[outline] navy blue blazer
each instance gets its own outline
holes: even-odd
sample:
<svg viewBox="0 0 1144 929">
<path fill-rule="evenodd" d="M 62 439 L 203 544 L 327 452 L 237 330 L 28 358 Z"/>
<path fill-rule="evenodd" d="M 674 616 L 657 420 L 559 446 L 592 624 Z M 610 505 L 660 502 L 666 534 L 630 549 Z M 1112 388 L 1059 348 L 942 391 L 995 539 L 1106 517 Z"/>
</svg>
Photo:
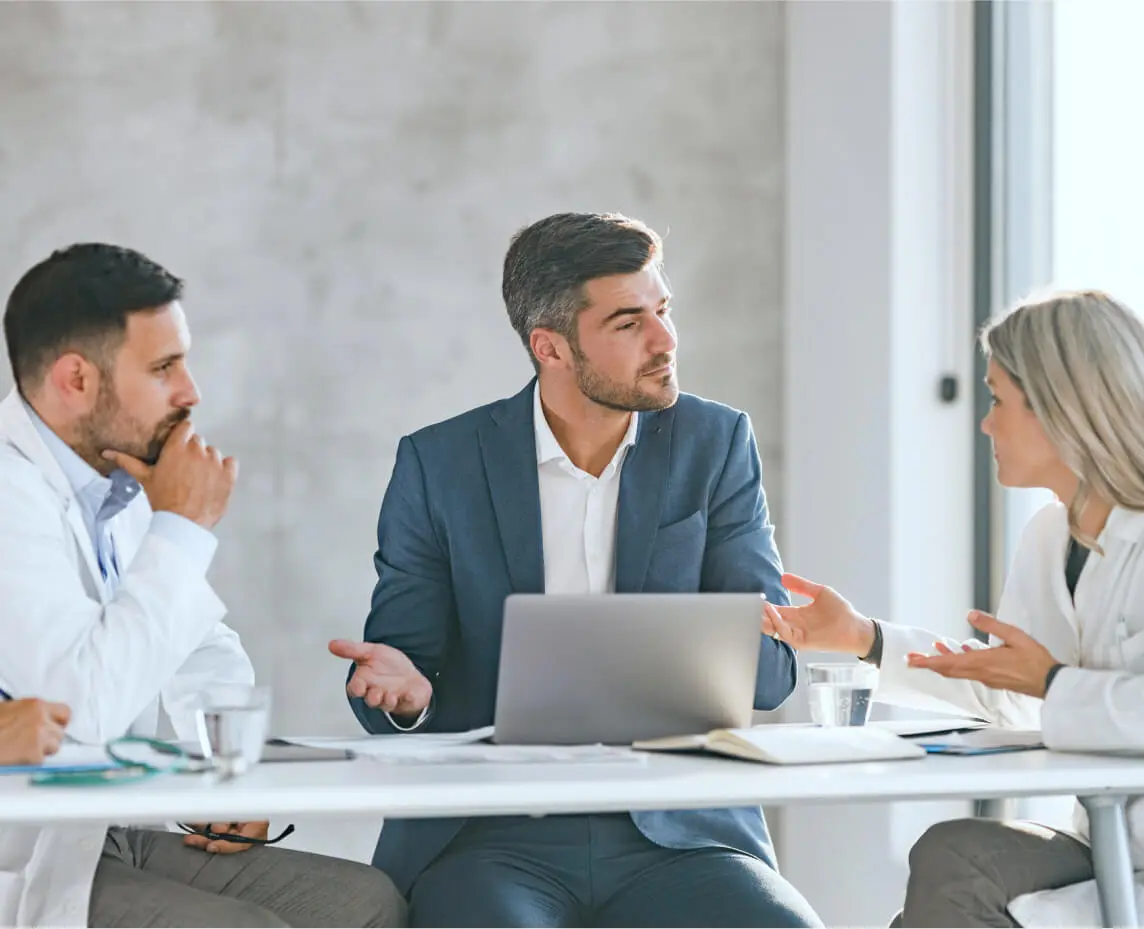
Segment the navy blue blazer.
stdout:
<svg viewBox="0 0 1144 929">
<path fill-rule="evenodd" d="M 543 593 L 544 577 L 538 475 L 533 418 L 533 382 L 518 394 L 403 437 L 380 513 L 375 564 L 378 577 L 363 638 L 401 649 L 434 684 L 435 708 L 426 731 L 461 731 L 493 724 L 505 597 L 514 592 Z M 617 592 L 764 592 L 773 603 L 790 603 L 780 581 L 781 565 L 767 511 L 756 442 L 747 414 L 683 393 L 671 409 L 640 415 L 636 441 L 622 464 L 614 573 Z M 761 808 L 632 813 L 636 826 L 656 845 L 683 849 L 725 845 L 774 864 L 773 849 Z M 465 820 L 387 820 L 372 860 L 405 892 L 459 830 Z M 792 693 L 797 675 L 792 649 L 763 635 L 754 707 L 774 710 Z M 349 702 L 364 727 L 374 734 L 395 732 L 386 716 L 355 698 Z"/>
</svg>

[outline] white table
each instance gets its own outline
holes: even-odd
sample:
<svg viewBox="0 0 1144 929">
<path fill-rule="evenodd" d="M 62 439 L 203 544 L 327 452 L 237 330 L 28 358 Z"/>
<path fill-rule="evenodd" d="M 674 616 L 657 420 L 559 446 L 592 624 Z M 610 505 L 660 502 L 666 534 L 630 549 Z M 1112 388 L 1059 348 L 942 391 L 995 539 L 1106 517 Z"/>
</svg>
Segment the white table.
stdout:
<svg viewBox="0 0 1144 929">
<path fill-rule="evenodd" d="M 371 813 L 380 817 L 419 818 L 494 815 L 526 815 L 810 803 L 881 802 L 950 798 L 992 798 L 1075 794 L 1085 799 L 1091 818 L 1095 862 L 1106 926 L 1137 925 L 1124 807 L 1127 796 L 1144 794 L 1144 761 L 1035 751 L 1012 754 L 961 758 L 932 756 L 911 761 L 792 767 L 777 767 L 688 756 L 651 755 L 645 763 L 610 762 L 585 765 L 392 765 L 366 759 L 343 762 L 266 764 L 234 782 L 214 783 L 209 775 L 174 775 L 134 784 L 87 787 L 32 787 L 21 777 L 0 777 L 0 823 L 211 821 L 306 814 Z"/>
</svg>

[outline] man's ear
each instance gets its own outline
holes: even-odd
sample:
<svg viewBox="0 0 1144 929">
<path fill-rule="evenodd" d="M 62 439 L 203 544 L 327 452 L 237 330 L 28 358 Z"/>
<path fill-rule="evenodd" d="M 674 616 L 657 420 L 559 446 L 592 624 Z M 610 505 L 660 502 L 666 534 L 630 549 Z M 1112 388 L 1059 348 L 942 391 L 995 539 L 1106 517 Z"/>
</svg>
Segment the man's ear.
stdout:
<svg viewBox="0 0 1144 929">
<path fill-rule="evenodd" d="M 571 347 L 567 339 L 562 335 L 550 329 L 536 328 L 530 333 L 529 344 L 534 357 L 541 366 L 552 365 L 561 366 L 570 362 L 572 356 Z"/>
<path fill-rule="evenodd" d="M 60 356 L 49 368 L 44 382 L 52 391 L 59 401 L 75 412 L 85 412 L 94 406 L 100 390 L 101 374 L 97 366 L 77 352 L 69 352 Z"/>
</svg>

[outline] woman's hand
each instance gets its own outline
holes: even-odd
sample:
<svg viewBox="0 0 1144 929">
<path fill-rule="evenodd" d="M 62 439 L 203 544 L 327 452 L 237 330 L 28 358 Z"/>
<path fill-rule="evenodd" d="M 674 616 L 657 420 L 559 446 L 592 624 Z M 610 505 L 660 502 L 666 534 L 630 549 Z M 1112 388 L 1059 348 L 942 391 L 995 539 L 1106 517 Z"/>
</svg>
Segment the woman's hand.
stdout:
<svg viewBox="0 0 1144 929">
<path fill-rule="evenodd" d="M 1016 627 L 1000 622 L 985 612 L 972 611 L 968 621 L 977 629 L 1001 640 L 1001 644 L 993 647 L 967 649 L 958 653 L 938 644 L 938 655 L 910 654 L 907 658 L 910 667 L 930 670 L 945 677 L 973 680 L 995 689 L 1007 690 L 1040 698 L 1045 697 L 1045 683 L 1049 670 L 1058 663 L 1046 648 L 1026 633 Z"/>
</svg>

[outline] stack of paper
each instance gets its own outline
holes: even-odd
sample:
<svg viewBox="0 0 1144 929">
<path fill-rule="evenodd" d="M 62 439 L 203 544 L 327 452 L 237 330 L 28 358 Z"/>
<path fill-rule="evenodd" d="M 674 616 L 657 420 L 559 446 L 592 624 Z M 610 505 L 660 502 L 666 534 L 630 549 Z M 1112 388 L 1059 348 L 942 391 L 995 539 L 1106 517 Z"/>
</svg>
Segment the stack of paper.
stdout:
<svg viewBox="0 0 1144 929">
<path fill-rule="evenodd" d="M 282 741 L 304 746 L 347 749 L 357 756 L 388 764 L 467 764 L 471 763 L 526 764 L 546 763 L 575 764 L 606 762 L 623 762 L 646 763 L 646 758 L 625 747 L 598 745 L 495 745 L 487 742 L 493 733 L 493 726 L 461 733 L 422 733 L 372 736 L 354 739 L 291 737 Z"/>
<path fill-rule="evenodd" d="M 966 732 L 985 728 L 990 725 L 984 720 L 974 717 L 937 717 L 922 719 L 892 719 L 872 721 L 866 725 L 886 730 L 905 738 L 912 738 L 926 736 L 934 736 Z"/>
<path fill-rule="evenodd" d="M 468 764 L 475 763 L 498 764 L 587 764 L 625 762 L 630 763 L 646 763 L 646 757 L 625 747 L 598 745 L 559 746 L 555 745 L 509 745 L 471 744 L 420 748 L 407 751 L 381 753 L 373 756 L 373 760 L 387 764 Z"/>
</svg>

